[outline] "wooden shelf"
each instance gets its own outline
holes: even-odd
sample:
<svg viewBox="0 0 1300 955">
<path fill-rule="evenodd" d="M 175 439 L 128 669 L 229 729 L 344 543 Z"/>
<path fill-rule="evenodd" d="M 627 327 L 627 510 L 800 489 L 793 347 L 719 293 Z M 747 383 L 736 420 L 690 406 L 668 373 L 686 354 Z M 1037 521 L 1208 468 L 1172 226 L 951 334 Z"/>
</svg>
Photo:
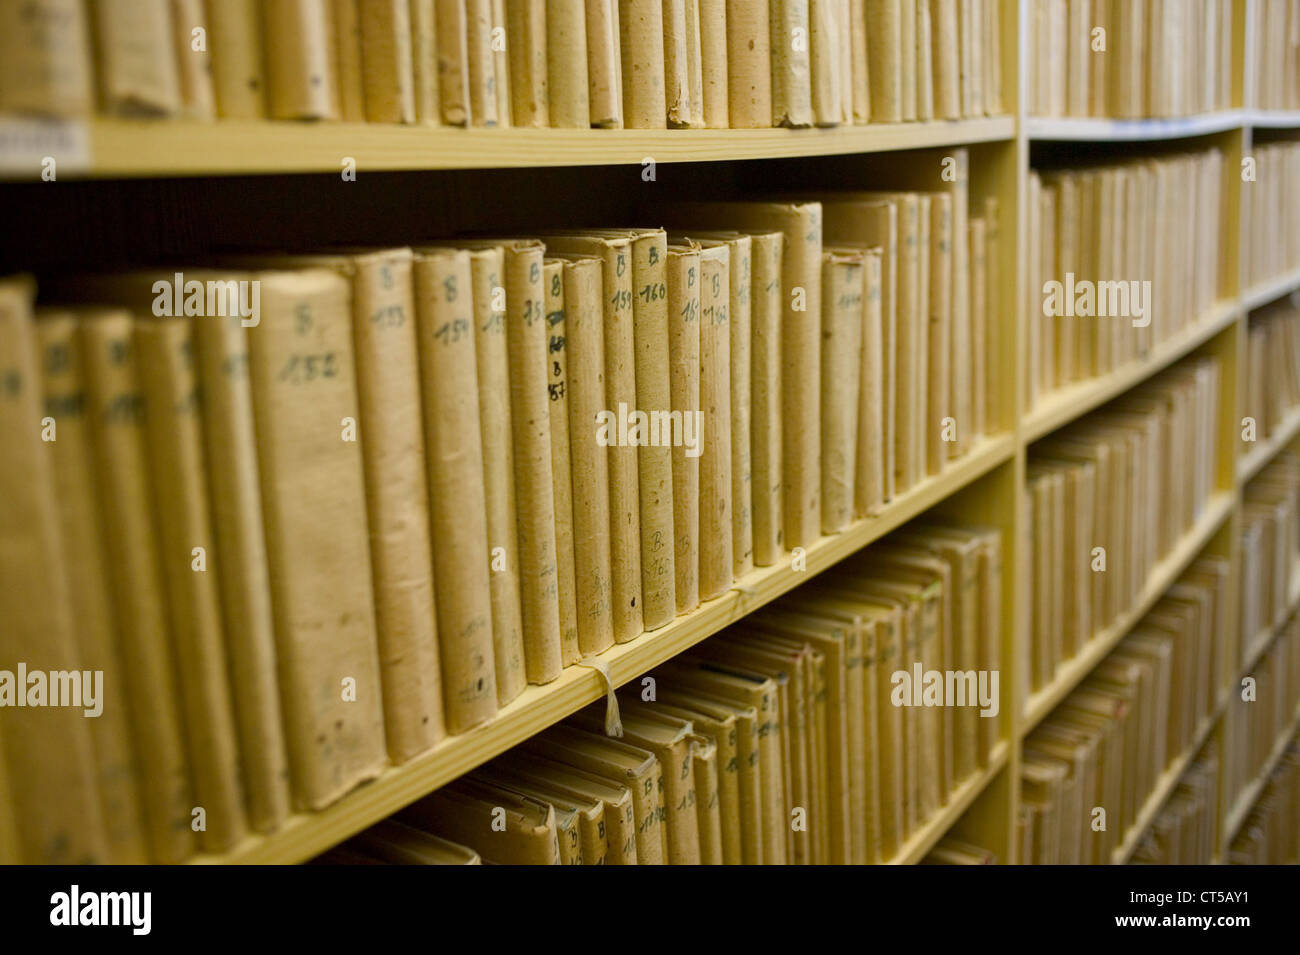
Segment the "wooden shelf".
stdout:
<svg viewBox="0 0 1300 955">
<path fill-rule="evenodd" d="M 1247 111 L 1250 126 L 1257 128 L 1291 128 L 1300 127 L 1300 110 L 1251 110 Z"/>
<path fill-rule="evenodd" d="M 1007 762 L 1009 747 L 1006 741 L 1000 741 L 990 755 L 989 765 L 983 770 L 973 774 L 956 788 L 945 805 L 908 838 L 889 864 L 904 865 L 916 864 L 926 856 L 973 803 Z"/>
<path fill-rule="evenodd" d="M 1267 304 L 1293 291 L 1300 286 L 1300 268 L 1246 291 L 1241 295 L 1240 306 L 1242 310 L 1247 312 Z"/>
<path fill-rule="evenodd" d="M 40 177 L 42 156 L 55 155 L 60 175 L 101 178 L 168 177 L 286 173 L 341 173 L 343 157 L 353 157 L 360 175 L 373 171 L 641 164 L 648 157 L 659 163 L 720 161 L 865 153 L 1008 140 L 1016 135 L 1014 117 L 802 129 L 643 130 L 557 129 L 470 129 L 359 123 L 316 123 L 273 121 L 225 121 L 202 123 L 171 120 L 132 120 L 97 118 L 79 123 L 0 119 L 0 173 L 0 178 L 36 180 Z"/>
<path fill-rule="evenodd" d="M 1240 680 L 1248 676 L 1253 672 L 1262 656 L 1273 642 L 1279 629 L 1300 607 L 1300 569 L 1293 569 L 1289 583 L 1287 605 L 1279 620 L 1260 629 L 1246 646 L 1244 660 L 1238 673 L 1236 684 L 1227 688 L 1229 692 L 1240 685 Z"/>
<path fill-rule="evenodd" d="M 1256 445 L 1250 452 L 1238 460 L 1238 474 L 1240 482 L 1244 484 L 1252 479 L 1276 457 L 1280 451 L 1300 433 L 1300 409 L 1294 409 L 1275 433 Z"/>
<path fill-rule="evenodd" d="M 1054 141 L 1094 141 L 1098 142 L 1160 140 L 1176 139 L 1210 134 L 1252 125 L 1253 111 L 1241 110 L 1227 110 L 1218 112 L 1168 119 L 1143 118 L 1135 119 L 1030 117 L 1025 120 L 1025 132 L 1031 140 Z"/>
<path fill-rule="evenodd" d="M 1173 550 L 1154 566 L 1135 605 L 1121 615 L 1105 629 L 1091 639 L 1081 652 L 1058 666 L 1052 683 L 1029 695 L 1021 725 L 1022 735 L 1026 735 L 1063 700 L 1120 641 L 1152 607 L 1185 570 L 1226 520 L 1233 507 L 1234 496 L 1229 492 L 1223 491 L 1212 496 L 1199 520 L 1180 540 Z"/>
<path fill-rule="evenodd" d="M 1257 801 L 1270 776 L 1292 739 L 1300 728 L 1300 707 L 1297 708 L 1291 720 L 1278 737 L 1260 773 L 1238 794 L 1229 812 L 1220 843 L 1227 848 Z"/>
<path fill-rule="evenodd" d="M 1205 742 L 1214 726 L 1222 715 L 1221 705 L 1202 721 L 1190 746 L 1171 763 L 1158 778 L 1155 786 L 1144 802 L 1133 825 L 1120 845 L 1111 853 L 1111 864 L 1122 865 L 1128 862 L 1143 836 Z"/>
<path fill-rule="evenodd" d="M 1025 442 L 1035 441 L 1073 421 L 1127 391 L 1202 345 L 1236 320 L 1238 312 L 1235 302 L 1224 301 L 1217 304 L 1206 317 L 1172 338 L 1154 347 L 1148 356 L 1100 377 L 1085 380 L 1048 393 L 1026 415 L 1021 429 Z"/>
<path fill-rule="evenodd" d="M 190 861 L 198 863 L 293 863 L 307 860 L 606 695 L 605 683 L 594 669 L 576 665 L 565 669 L 557 680 L 543 686 L 530 686 L 490 721 L 466 733 L 449 737 L 430 751 L 402 765 L 388 768 L 379 778 L 357 789 L 321 812 L 295 815 L 275 833 L 250 837 L 229 853 L 200 855 Z M 822 537 L 806 549 L 806 571 L 793 571 L 788 562 L 755 570 L 724 595 L 631 642 L 610 648 L 597 657 L 608 669 L 613 682 L 619 686 L 657 666 L 907 522 L 1015 456 L 1014 438 L 1006 435 L 984 440 L 940 475 L 929 478 L 888 505 L 881 515 L 857 522 L 840 534 Z"/>
</svg>

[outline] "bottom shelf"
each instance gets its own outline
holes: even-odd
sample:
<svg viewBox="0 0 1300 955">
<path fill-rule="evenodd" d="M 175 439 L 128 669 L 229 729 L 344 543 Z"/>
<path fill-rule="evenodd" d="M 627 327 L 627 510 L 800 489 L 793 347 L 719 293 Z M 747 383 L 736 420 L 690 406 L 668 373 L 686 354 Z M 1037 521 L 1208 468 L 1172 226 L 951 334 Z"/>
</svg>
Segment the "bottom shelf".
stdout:
<svg viewBox="0 0 1300 955">
<path fill-rule="evenodd" d="M 922 860 L 974 802 L 1006 763 L 1010 747 L 1005 740 L 999 742 L 990 755 L 989 764 L 986 768 L 971 775 L 953 791 L 948 801 L 938 812 L 907 839 L 889 864 L 900 865 L 915 864 Z"/>
<path fill-rule="evenodd" d="M 1112 853 L 1111 864 L 1116 865 L 1126 864 L 1136 849 L 1146 831 L 1208 738 L 1215 725 L 1223 714 L 1226 697 L 1201 723 L 1190 746 L 1172 762 L 1158 778 L 1154 789 L 1148 796 L 1139 812 L 1134 826 L 1130 828 L 1125 838 Z"/>
<path fill-rule="evenodd" d="M 1293 717 L 1275 742 L 1273 748 L 1260 773 L 1238 794 L 1228 814 L 1221 840 L 1226 856 L 1226 849 L 1252 809 L 1290 742 L 1300 728 L 1300 707 L 1297 707 Z"/>
</svg>

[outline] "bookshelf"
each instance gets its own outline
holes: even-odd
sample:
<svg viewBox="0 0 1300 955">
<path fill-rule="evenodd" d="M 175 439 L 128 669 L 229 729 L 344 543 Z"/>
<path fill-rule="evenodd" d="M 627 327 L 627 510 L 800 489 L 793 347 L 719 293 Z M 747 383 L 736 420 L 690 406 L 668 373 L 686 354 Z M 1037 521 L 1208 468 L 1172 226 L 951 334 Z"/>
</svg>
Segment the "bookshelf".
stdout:
<svg viewBox="0 0 1300 955">
<path fill-rule="evenodd" d="M 1242 367 L 1249 311 L 1300 288 L 1300 269 L 1246 290 L 1239 255 L 1243 210 L 1234 163 L 1251 150 L 1253 129 L 1300 130 L 1300 111 L 1268 112 L 1243 107 L 1169 120 L 1048 119 L 1029 117 L 1025 109 L 1027 0 L 1003 5 L 1006 117 L 802 130 L 611 130 L 407 128 L 380 124 L 208 123 L 94 119 L 77 125 L 0 121 L 0 188 L 32 188 L 46 144 L 63 144 L 70 158 L 60 169 L 88 190 L 103 180 L 164 180 L 168 195 L 184 191 L 186 178 L 338 174 L 342 156 L 354 157 L 359 171 L 441 174 L 446 171 L 577 167 L 575 183 L 588 166 L 639 166 L 643 160 L 693 166 L 861 156 L 904 167 L 910 151 L 983 146 L 972 162 L 972 195 L 995 195 L 1003 209 L 1000 336 L 989 370 L 1002 384 L 1001 431 L 888 505 L 881 513 L 807 547 L 805 570 L 794 571 L 788 561 L 751 572 L 724 595 L 598 657 L 614 685 L 624 685 L 925 512 L 965 518 L 1004 529 L 1002 647 L 1005 687 L 1021 686 L 1017 636 L 1027 625 L 1027 575 L 1022 573 L 1027 455 L 1031 444 L 1070 424 L 1193 353 L 1211 350 L 1224 362 L 1218 487 L 1197 521 L 1155 566 L 1135 604 L 1058 669 L 1051 683 L 1022 699 L 1014 689 L 1002 707 L 1002 735 L 988 767 L 964 780 L 941 809 L 908 839 L 892 862 L 915 864 L 949 831 L 982 837 L 1002 860 L 1014 859 L 1022 742 L 1123 638 L 1199 554 L 1211 552 L 1230 558 L 1233 610 L 1240 590 L 1239 528 L 1243 486 L 1300 435 L 1300 413 L 1293 414 L 1276 434 L 1254 446 L 1242 445 L 1237 427 L 1245 401 Z M 1222 299 L 1186 331 L 1112 373 L 1050 393 L 1028 414 L 1025 408 L 1027 327 L 1025 214 L 1031 143 L 1125 144 L 1125 156 L 1160 147 L 1165 141 L 1211 139 L 1227 151 L 1227 247 Z M 529 687 L 493 719 L 381 774 L 320 812 L 296 814 L 272 834 L 250 837 L 228 853 L 197 855 L 194 863 L 302 863 L 605 695 L 605 678 L 591 666 L 573 666 L 552 683 Z M 1192 747 L 1169 762 L 1112 862 L 1125 863 L 1203 743 L 1221 733 L 1227 695 L 1198 730 Z M 1261 776 L 1220 813 L 1219 845 L 1225 845 L 1245 817 L 1298 723 L 1293 719 Z M 14 843 L 0 823 L 0 859 Z M 1245 56 L 1240 31 L 1235 31 L 1236 62 Z M 1296 609 L 1300 588 L 1292 586 L 1291 610 Z"/>
</svg>

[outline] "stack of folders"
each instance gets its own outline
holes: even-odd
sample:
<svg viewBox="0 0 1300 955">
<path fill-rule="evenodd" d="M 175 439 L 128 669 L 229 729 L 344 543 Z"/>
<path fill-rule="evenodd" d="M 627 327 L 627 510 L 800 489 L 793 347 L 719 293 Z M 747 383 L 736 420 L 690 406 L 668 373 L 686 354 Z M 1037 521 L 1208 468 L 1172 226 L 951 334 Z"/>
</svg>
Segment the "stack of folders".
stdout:
<svg viewBox="0 0 1300 955">
<path fill-rule="evenodd" d="M 1300 409 L 1300 308 L 1284 299 L 1251 313 L 1249 322 L 1246 414 L 1250 420 L 1242 426 L 1251 428 L 1249 437 L 1255 441 L 1263 441 L 1277 434 Z"/>
<path fill-rule="evenodd" d="M 1234 807 L 1243 793 L 1259 780 L 1283 735 L 1293 728 L 1300 700 L 1300 618 L 1292 617 L 1284 625 L 1248 673 L 1242 674 L 1232 688 L 1225 717 L 1224 786 L 1226 804 Z"/>
<path fill-rule="evenodd" d="M 1283 453 L 1245 487 L 1243 495 L 1241 605 L 1241 646 L 1237 667 L 1246 665 L 1273 636 L 1274 630 L 1294 612 L 1294 598 L 1297 594 L 1296 575 L 1300 568 L 1300 457 Z"/>
<path fill-rule="evenodd" d="M 529 684 L 546 684 L 581 658 L 634 639 L 731 590 L 736 581 L 866 517 L 964 454 L 991 425 L 987 353 L 997 207 L 969 218 L 965 152 L 954 155 L 964 175 L 929 192 L 838 195 L 827 201 L 701 203 L 667 210 L 690 230 L 612 229 L 393 248 L 227 257 L 208 268 L 53 278 L 36 310 L 31 280 L 0 280 L 0 426 L 17 451 L 0 461 L 0 479 L 16 506 L 0 511 L 8 547 L 0 552 L 0 609 L 8 620 L 44 593 L 52 615 L 0 632 L 2 657 L 56 670 L 78 655 L 107 674 L 106 716 L 91 725 L 12 717 L 22 742 L 6 748 L 20 817 L 48 820 L 25 849 L 35 859 L 177 860 L 275 829 L 293 809 L 318 810 L 379 773 L 493 717 Z M 100 802 L 121 820 L 108 834 L 86 804 Z M 191 806 L 206 806 L 206 827 L 196 837 L 188 822 Z"/>
<path fill-rule="evenodd" d="M 1243 281 L 1248 289 L 1284 277 L 1300 267 L 1300 142 L 1256 143 L 1249 158 L 1254 161 L 1245 169 L 1255 177 L 1248 181 L 1242 192 L 1244 230 L 1241 254 L 1244 267 Z"/>
<path fill-rule="evenodd" d="M 1164 865 L 1209 865 L 1214 861 L 1219 769 L 1218 744 L 1212 740 L 1206 743 L 1198 757 L 1187 769 L 1167 802 L 1155 818 L 1135 849 L 1131 860 L 1131 864 Z"/>
<path fill-rule="evenodd" d="M 1032 116 L 1063 117 L 1169 118 L 1232 108 L 1233 0 L 1172 0 L 1030 0 L 1028 30 L 1031 61 L 1028 107 Z M 1264 0 L 1279 8 L 1278 45 L 1295 29 L 1296 13 L 1284 0 Z"/>
<path fill-rule="evenodd" d="M 1250 811 L 1229 846 L 1227 860 L 1230 865 L 1279 865 L 1300 863 L 1300 743 L 1293 740 L 1283 754 L 1254 806 Z"/>
<path fill-rule="evenodd" d="M 1248 29 L 1245 38 L 1245 56 L 1252 69 L 1248 85 L 1253 91 L 1253 99 L 1245 105 L 1262 110 L 1292 110 L 1300 108 L 1300 9 L 1286 0 L 1246 0 L 1250 15 L 1247 19 Z"/>
<path fill-rule="evenodd" d="M 918 523 L 909 526 L 619 691 L 617 712 L 602 703 L 582 711 L 401 812 L 379 832 L 366 832 L 343 848 L 390 860 L 374 844 L 389 842 L 394 823 L 461 844 L 487 862 L 646 864 L 870 863 L 891 861 L 963 784 L 990 765 L 1000 733 L 1001 543 L 996 531 Z"/>
<path fill-rule="evenodd" d="M 1026 739 L 1021 767 L 1020 862 L 1040 864 L 1106 863 L 1124 840 L 1164 769 L 1189 750 L 1215 708 L 1219 692 L 1227 592 L 1227 562 L 1214 557 L 1199 559 L 1157 605 L 1081 684 Z"/>
<path fill-rule="evenodd" d="M 1220 374 L 1217 358 L 1188 360 L 1064 431 L 1034 445 L 1028 465 L 1026 545 L 1032 582 L 1031 626 L 1024 633 L 1027 692 L 1049 686 L 1058 670 L 1138 600 L 1153 566 L 1172 550 L 1202 512 L 1214 487 Z M 1215 573 L 1227 575 L 1226 565 Z"/>
<path fill-rule="evenodd" d="M 987 849 L 953 837 L 947 836 L 941 840 L 921 862 L 922 865 L 995 865 L 998 861 L 995 853 Z"/>
<path fill-rule="evenodd" d="M 714 128 L 797 127 L 968 118 L 1003 113 L 1002 3 L 995 0 L 309 0 L 29 0 L 0 6 L 0 113 L 75 116 L 91 114 L 167 116 L 197 119 L 294 119 L 480 127 Z"/>
<path fill-rule="evenodd" d="M 1219 299 L 1224 155 L 1219 149 L 1078 170 L 1029 173 L 1026 289 L 1028 368 L 1027 411 L 1058 388 L 1109 373 L 1148 356 L 1152 350 L 1207 317 Z"/>
</svg>

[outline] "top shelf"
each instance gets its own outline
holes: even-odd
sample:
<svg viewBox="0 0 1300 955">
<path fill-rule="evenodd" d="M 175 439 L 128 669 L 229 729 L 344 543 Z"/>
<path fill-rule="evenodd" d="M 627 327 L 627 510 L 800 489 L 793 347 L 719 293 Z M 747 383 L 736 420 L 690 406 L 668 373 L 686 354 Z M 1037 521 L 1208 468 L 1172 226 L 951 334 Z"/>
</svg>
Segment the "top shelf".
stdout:
<svg viewBox="0 0 1300 955">
<path fill-rule="evenodd" d="M 1031 117 L 1025 123 L 1026 133 L 1031 140 L 1054 141 L 1122 142 L 1167 140 L 1206 135 L 1243 127 L 1279 128 L 1300 127 L 1300 111 L 1271 111 L 1247 109 L 1232 109 L 1218 112 L 1166 119 L 1051 118 Z"/>
<path fill-rule="evenodd" d="M 360 123 L 310 123 L 263 121 L 196 122 L 105 119 L 55 122 L 0 118 L 0 180 L 38 180 L 44 156 L 55 157 L 59 178 L 116 178 L 342 172 L 344 156 L 354 158 L 358 173 L 374 171 L 640 164 L 650 157 L 657 163 L 718 161 L 866 153 L 1009 140 L 1016 136 L 1013 116 L 961 120 L 802 129 L 767 128 L 759 129 L 622 130 L 533 128 L 471 129 Z"/>
</svg>

